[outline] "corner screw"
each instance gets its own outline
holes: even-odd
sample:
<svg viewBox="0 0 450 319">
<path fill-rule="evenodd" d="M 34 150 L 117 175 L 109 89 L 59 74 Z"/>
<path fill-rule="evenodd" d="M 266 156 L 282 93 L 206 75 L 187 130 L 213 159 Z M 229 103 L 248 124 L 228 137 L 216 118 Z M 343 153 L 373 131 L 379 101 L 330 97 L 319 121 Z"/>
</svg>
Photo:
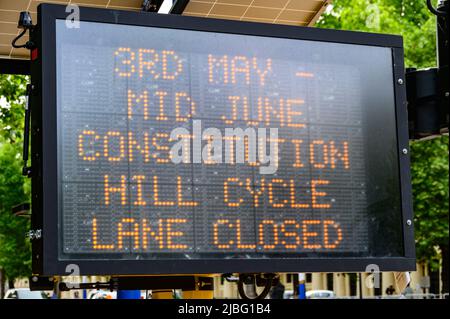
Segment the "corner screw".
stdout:
<svg viewBox="0 0 450 319">
<path fill-rule="evenodd" d="M 398 84 L 402 85 L 404 83 L 403 79 L 399 78 L 398 80 Z"/>
<path fill-rule="evenodd" d="M 411 226 L 412 224 L 412 222 L 409 218 L 406 222 L 408 226 Z"/>
<path fill-rule="evenodd" d="M 407 153 L 408 155 L 408 151 L 405 147 L 402 151 L 402 153 L 406 155 Z"/>
</svg>

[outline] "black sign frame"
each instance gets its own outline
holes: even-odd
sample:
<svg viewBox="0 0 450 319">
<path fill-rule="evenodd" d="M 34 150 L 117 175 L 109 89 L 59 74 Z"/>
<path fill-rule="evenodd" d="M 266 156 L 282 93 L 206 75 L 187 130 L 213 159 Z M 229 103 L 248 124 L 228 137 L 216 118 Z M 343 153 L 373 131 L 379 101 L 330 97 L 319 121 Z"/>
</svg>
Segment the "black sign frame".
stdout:
<svg viewBox="0 0 450 319">
<path fill-rule="evenodd" d="M 32 106 L 32 230 L 42 230 L 42 237 L 32 240 L 32 269 L 34 274 L 45 275 L 69 275 L 74 269 L 70 264 L 75 264 L 79 267 L 80 275 L 133 275 L 227 273 L 233 272 L 246 273 L 273 272 L 365 272 L 372 265 L 376 265 L 380 271 L 414 271 L 416 266 L 413 221 L 406 95 L 404 81 L 403 39 L 398 36 L 257 23 L 147 13 L 88 8 L 80 8 L 81 21 L 202 31 L 330 42 L 386 47 L 391 48 L 392 52 L 395 98 L 401 200 L 404 256 L 400 257 L 332 258 L 219 259 L 146 260 L 58 260 L 58 225 L 57 156 L 56 63 L 56 19 L 66 19 L 65 6 L 44 4 L 38 6 L 38 23 L 31 36 L 36 48 L 32 55 L 31 70 L 34 93 L 31 100 Z"/>
</svg>

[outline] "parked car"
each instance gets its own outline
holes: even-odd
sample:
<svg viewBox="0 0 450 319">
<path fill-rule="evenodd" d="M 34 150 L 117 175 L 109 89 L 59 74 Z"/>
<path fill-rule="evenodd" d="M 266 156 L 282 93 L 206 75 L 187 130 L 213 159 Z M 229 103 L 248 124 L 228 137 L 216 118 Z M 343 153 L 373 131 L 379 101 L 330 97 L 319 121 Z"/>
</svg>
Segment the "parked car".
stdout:
<svg viewBox="0 0 450 319">
<path fill-rule="evenodd" d="M 115 291 L 111 292 L 112 291 L 98 290 L 93 290 L 88 293 L 87 299 L 116 299 L 117 295 L 117 294 Z"/>
<path fill-rule="evenodd" d="M 294 291 L 292 290 L 285 290 L 283 294 L 283 299 L 294 299 Z"/>
<path fill-rule="evenodd" d="M 309 299 L 325 299 L 334 298 L 335 296 L 334 292 L 329 290 L 312 290 L 306 292 L 306 298 Z"/>
<path fill-rule="evenodd" d="M 9 289 L 6 293 L 4 299 L 49 299 L 49 297 L 46 292 L 42 291 L 32 291 L 31 292 L 29 288 L 16 288 L 12 289 Z"/>
</svg>

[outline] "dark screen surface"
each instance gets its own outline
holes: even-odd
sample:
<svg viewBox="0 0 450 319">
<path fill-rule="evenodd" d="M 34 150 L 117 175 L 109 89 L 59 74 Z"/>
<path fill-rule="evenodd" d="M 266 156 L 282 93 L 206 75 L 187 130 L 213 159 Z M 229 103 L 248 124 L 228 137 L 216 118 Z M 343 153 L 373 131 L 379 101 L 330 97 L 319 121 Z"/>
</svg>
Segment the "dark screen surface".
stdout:
<svg viewBox="0 0 450 319">
<path fill-rule="evenodd" d="M 403 256 L 403 248 L 392 56 L 390 48 L 195 31 L 82 22 L 79 29 L 66 28 L 64 20 L 56 20 L 58 143 L 59 259 L 167 259 L 305 257 L 374 257 Z M 253 145 L 249 136 L 235 137 L 226 135 L 230 130 L 239 129 L 256 134 Z M 220 135 L 221 154 L 205 131 Z M 268 163 L 258 154 L 270 151 L 278 154 Z M 183 147 L 178 164 L 172 151 L 177 145 Z M 243 164 L 237 158 L 239 142 L 243 143 Z M 254 147 L 257 159 L 249 158 Z M 270 134 L 270 129 L 277 129 L 277 136 Z M 268 173 L 262 168 L 270 166 L 273 170 Z"/>
</svg>

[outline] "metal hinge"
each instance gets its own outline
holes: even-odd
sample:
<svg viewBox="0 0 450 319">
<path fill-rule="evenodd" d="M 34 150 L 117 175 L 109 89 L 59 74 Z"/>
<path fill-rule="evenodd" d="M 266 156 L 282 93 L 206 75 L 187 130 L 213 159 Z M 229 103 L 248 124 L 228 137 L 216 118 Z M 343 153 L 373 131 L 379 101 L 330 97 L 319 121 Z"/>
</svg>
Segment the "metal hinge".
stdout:
<svg viewBox="0 0 450 319">
<path fill-rule="evenodd" d="M 26 233 L 26 237 L 30 239 L 31 240 L 41 239 L 42 237 L 42 229 L 38 229 L 36 230 L 31 230 Z"/>
</svg>

